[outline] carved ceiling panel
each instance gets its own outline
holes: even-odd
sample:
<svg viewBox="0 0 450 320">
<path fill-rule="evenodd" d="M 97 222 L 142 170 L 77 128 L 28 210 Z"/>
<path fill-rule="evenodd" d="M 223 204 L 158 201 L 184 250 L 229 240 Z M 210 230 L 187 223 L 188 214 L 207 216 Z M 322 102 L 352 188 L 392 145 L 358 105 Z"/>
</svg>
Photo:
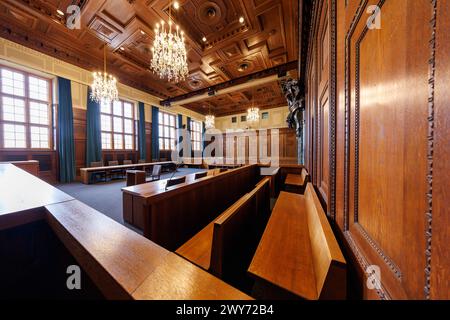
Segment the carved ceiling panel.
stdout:
<svg viewBox="0 0 450 320">
<path fill-rule="evenodd" d="M 297 60 L 298 56 L 298 1 L 288 0 L 179 0 L 180 8 L 172 11 L 173 20 L 186 32 L 190 75 L 184 82 L 177 84 L 168 83 L 157 78 L 149 69 L 155 24 L 161 20 L 168 21 L 169 0 L 54 0 L 49 1 L 37 0 L 1 0 L 0 5 L 0 36 L 69 62 L 92 71 L 101 69 L 103 64 L 103 43 L 107 42 L 109 71 L 117 77 L 119 81 L 159 97 L 165 99 L 203 88 L 259 71 L 281 64 Z M 61 15 L 56 10 L 66 12 L 68 6 L 73 4 L 81 6 L 81 29 L 71 30 L 65 26 L 69 14 Z M 218 101 L 214 102 L 222 112 L 238 109 L 242 101 L 229 98 L 222 105 Z M 190 104 L 189 107 L 199 111 L 203 109 Z"/>
<path fill-rule="evenodd" d="M 185 106 L 197 112 L 204 114 L 210 111 L 216 116 L 222 116 L 239 113 L 244 113 L 249 108 L 253 106 L 258 107 L 262 110 L 267 109 L 285 106 L 287 105 L 286 99 L 280 89 L 279 81 L 275 81 L 257 87 L 226 94 L 211 97 L 203 101 L 191 103 Z"/>
</svg>

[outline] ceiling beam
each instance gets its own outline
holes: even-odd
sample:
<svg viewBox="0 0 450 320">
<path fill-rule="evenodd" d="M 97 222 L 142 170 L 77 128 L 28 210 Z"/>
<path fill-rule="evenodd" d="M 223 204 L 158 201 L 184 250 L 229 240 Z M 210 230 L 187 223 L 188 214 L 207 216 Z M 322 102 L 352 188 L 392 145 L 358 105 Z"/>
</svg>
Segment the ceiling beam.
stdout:
<svg viewBox="0 0 450 320">
<path fill-rule="evenodd" d="M 218 95 L 232 92 L 243 88 L 244 87 L 250 87 L 277 80 L 278 78 L 286 76 L 288 71 L 293 70 L 298 68 L 298 61 L 293 61 L 288 63 L 280 65 L 231 80 L 209 87 L 194 91 L 178 96 L 164 100 L 160 102 L 161 106 L 176 106 L 202 100 L 211 96 L 212 95 Z"/>
</svg>

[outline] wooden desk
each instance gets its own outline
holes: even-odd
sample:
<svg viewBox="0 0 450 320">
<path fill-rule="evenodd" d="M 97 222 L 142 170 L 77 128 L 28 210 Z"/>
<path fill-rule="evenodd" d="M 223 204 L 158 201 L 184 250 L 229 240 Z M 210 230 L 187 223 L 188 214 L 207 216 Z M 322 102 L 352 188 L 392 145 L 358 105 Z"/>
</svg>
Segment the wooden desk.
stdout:
<svg viewBox="0 0 450 320">
<path fill-rule="evenodd" d="M 201 179 L 196 180 L 195 177 L 196 173 L 185 175 L 186 179 L 185 183 L 176 186 L 170 187 L 166 190 L 166 186 L 168 179 L 161 180 L 128 187 L 122 188 L 123 196 L 123 215 L 124 221 L 140 229 L 144 229 L 144 215 L 143 211 L 146 207 L 146 203 L 147 199 L 174 189 L 200 181 Z M 209 170 L 206 177 L 202 179 L 208 178 L 217 174 L 216 170 Z"/>
<path fill-rule="evenodd" d="M 167 161 L 163 162 L 141 163 L 126 165 L 108 166 L 98 167 L 80 168 L 80 172 L 82 179 L 83 184 L 89 184 L 90 180 L 91 174 L 95 172 L 104 172 L 114 170 L 123 169 L 124 171 L 128 169 L 137 169 L 145 171 L 146 167 L 153 167 L 154 165 L 169 166 L 176 167 L 176 163 L 171 161 Z"/>
<path fill-rule="evenodd" d="M 123 189 L 124 220 L 131 221 L 133 225 L 142 228 L 145 236 L 162 246 L 170 250 L 175 250 L 215 218 L 230 205 L 254 187 L 259 173 L 257 166 L 252 165 L 220 173 L 214 170 L 208 172 L 209 176 L 196 180 L 194 174 L 186 177 L 186 182 L 169 188 L 165 191 L 166 181 L 159 181 Z"/>
<path fill-rule="evenodd" d="M 131 186 L 138 185 L 146 183 L 146 173 L 145 171 L 137 170 L 127 170 L 126 172 L 126 176 L 127 186 Z"/>
<path fill-rule="evenodd" d="M 213 299 L 246 300 L 251 298 L 192 264 L 102 214 L 31 175 L 11 165 L 0 165 L 0 229 L 19 227 L 37 219 L 49 226 L 51 231 L 64 245 L 82 269 L 107 299 L 173 299 L 180 300 L 203 299 L 208 300 Z M 67 290 L 65 282 L 60 282 L 61 290 Z M 63 278 L 67 277 L 66 270 L 62 268 Z M 11 242 L 9 250 L 14 250 L 15 244 Z M 7 231 L 14 232 L 15 228 Z M 2 264 L 9 263 L 2 260 Z M 14 266 L 18 261 L 13 261 Z"/>
</svg>

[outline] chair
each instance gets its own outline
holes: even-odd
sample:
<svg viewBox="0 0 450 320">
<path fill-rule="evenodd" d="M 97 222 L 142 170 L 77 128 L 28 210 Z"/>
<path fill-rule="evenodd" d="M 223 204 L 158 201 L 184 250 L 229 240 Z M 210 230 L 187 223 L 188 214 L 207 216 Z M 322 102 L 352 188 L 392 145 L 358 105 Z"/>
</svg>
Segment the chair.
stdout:
<svg viewBox="0 0 450 320">
<path fill-rule="evenodd" d="M 91 178 L 98 177 L 100 176 L 102 178 L 103 176 L 103 179 L 106 183 L 106 171 L 100 171 L 98 172 L 93 172 L 91 176 Z M 99 162 L 92 162 L 90 163 L 90 167 L 103 167 L 103 162 L 101 161 L 97 161 Z"/>
<path fill-rule="evenodd" d="M 151 181 L 155 181 L 160 180 L 161 173 L 162 167 L 161 165 L 155 165 L 154 164 L 153 169 L 151 176 Z"/>
<path fill-rule="evenodd" d="M 145 159 L 141 159 L 137 161 L 139 162 L 137 163 L 142 164 L 147 163 Z"/>
<path fill-rule="evenodd" d="M 186 179 L 186 177 L 184 176 L 182 177 L 181 177 L 174 179 L 170 179 L 167 181 L 166 188 L 180 184 L 185 183 Z"/>
<path fill-rule="evenodd" d="M 123 165 L 129 165 L 133 164 L 132 161 L 133 160 L 124 160 L 123 163 Z"/>
<path fill-rule="evenodd" d="M 112 169 L 114 170 L 110 170 L 109 173 L 110 178 L 112 179 L 112 176 L 116 176 L 116 178 L 118 174 L 119 175 L 119 179 L 123 178 L 123 169 Z M 117 161 L 108 161 L 108 166 L 118 166 L 119 164 L 119 162 Z"/>
<path fill-rule="evenodd" d="M 208 172 L 201 172 L 203 173 L 199 173 L 195 174 L 195 180 L 203 178 L 207 176 Z"/>
</svg>

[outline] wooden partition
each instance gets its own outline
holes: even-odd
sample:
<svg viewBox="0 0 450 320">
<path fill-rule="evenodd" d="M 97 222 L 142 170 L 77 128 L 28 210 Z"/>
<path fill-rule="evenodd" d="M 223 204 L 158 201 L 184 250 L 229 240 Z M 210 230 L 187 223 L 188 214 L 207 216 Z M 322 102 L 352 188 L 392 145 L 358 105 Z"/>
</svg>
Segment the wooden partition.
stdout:
<svg viewBox="0 0 450 320">
<path fill-rule="evenodd" d="M 173 253 L 168 251 L 115 221 L 11 164 L 0 164 L 0 298 L 65 299 L 143 299 L 172 300 L 251 299 L 248 296 Z M 76 271 L 67 268 L 74 265 L 79 266 L 81 270 L 81 290 L 69 290 L 66 284 L 68 277 Z"/>
<path fill-rule="evenodd" d="M 352 265 L 349 293 L 352 297 L 372 299 L 430 299 L 449 298 L 449 275 L 450 257 L 443 250 L 450 241 L 448 230 L 448 204 L 450 114 L 448 89 L 450 64 L 448 57 L 450 8 L 447 1 L 411 0 L 398 1 L 394 0 L 319 0 L 314 2 L 305 73 L 306 85 L 307 142 L 306 165 L 329 218 L 334 222 Z M 375 273 L 380 276 L 379 286 L 366 286 L 367 279 Z M 380 8 L 376 23 L 369 28 L 368 23 L 376 5 Z"/>
<path fill-rule="evenodd" d="M 144 235 L 149 239 L 170 250 L 175 250 L 213 220 L 230 205 L 254 187 L 260 172 L 255 164 L 221 173 L 215 176 L 203 178 L 192 184 L 180 185 L 168 190 L 146 198 L 144 210 Z"/>
</svg>

